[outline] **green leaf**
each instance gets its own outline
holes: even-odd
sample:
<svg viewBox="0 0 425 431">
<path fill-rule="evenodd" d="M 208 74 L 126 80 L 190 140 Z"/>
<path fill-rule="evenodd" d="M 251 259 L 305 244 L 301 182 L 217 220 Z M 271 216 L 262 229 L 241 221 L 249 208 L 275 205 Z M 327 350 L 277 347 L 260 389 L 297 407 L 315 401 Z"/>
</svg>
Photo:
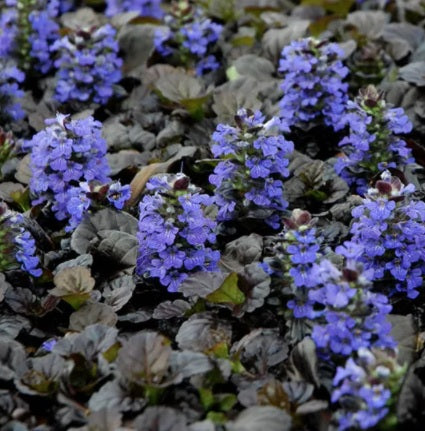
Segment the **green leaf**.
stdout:
<svg viewBox="0 0 425 431">
<path fill-rule="evenodd" d="M 226 71 L 226 75 L 229 81 L 231 81 L 237 79 L 241 76 L 238 72 L 235 66 L 230 66 Z"/>
<path fill-rule="evenodd" d="M 83 305 L 87 302 L 90 297 L 90 294 L 74 294 L 70 295 L 62 296 L 61 299 L 69 304 L 76 310 L 77 310 Z"/>
<path fill-rule="evenodd" d="M 230 411 L 237 402 L 237 396 L 234 394 L 222 394 L 218 403 L 219 406 L 221 411 L 226 412 Z"/>
<path fill-rule="evenodd" d="M 216 424 L 224 424 L 227 422 L 227 418 L 225 414 L 221 412 L 216 412 L 212 411 L 207 414 L 207 419 L 209 419 Z"/>
<path fill-rule="evenodd" d="M 215 402 L 214 396 L 211 389 L 207 388 L 202 388 L 202 386 L 199 390 L 200 400 L 203 407 L 207 412 L 214 404 Z"/>
<path fill-rule="evenodd" d="M 219 288 L 207 296 L 206 300 L 213 303 L 229 303 L 235 305 L 239 305 L 244 303 L 246 298 L 244 294 L 238 287 L 238 274 L 234 272 L 228 275 Z"/>
<path fill-rule="evenodd" d="M 208 100 L 210 96 L 211 95 L 206 95 L 206 96 L 198 98 L 186 99 L 181 99 L 180 103 L 188 112 L 191 116 L 193 118 L 196 120 L 200 120 L 204 117 L 205 109 L 205 105 Z"/>
<path fill-rule="evenodd" d="M 313 37 L 317 37 L 325 31 L 326 31 L 328 27 L 331 22 L 340 18 L 337 14 L 333 14 L 331 15 L 325 16 L 318 19 L 310 24 L 309 27 L 310 32 Z"/>
<path fill-rule="evenodd" d="M 232 46 L 235 47 L 240 47 L 244 46 L 249 47 L 254 45 L 255 39 L 254 37 L 247 35 L 243 35 L 245 36 L 235 36 L 231 41 Z"/>
<path fill-rule="evenodd" d="M 29 189 L 27 188 L 22 191 L 23 190 L 17 190 L 10 193 L 10 196 L 13 201 L 18 204 L 23 211 L 27 211 L 32 208 L 30 202 Z"/>
<path fill-rule="evenodd" d="M 104 352 L 102 354 L 103 357 L 110 363 L 115 361 L 118 355 L 118 353 L 121 347 L 121 343 L 117 342 L 110 347 Z"/>
<path fill-rule="evenodd" d="M 302 0 L 301 5 L 306 6 L 319 6 L 323 7 L 326 11 L 338 14 L 342 16 L 346 16 L 354 3 L 354 0 Z"/>
<path fill-rule="evenodd" d="M 217 344 L 211 349 L 210 350 L 214 355 L 215 357 L 220 358 L 227 359 L 229 356 L 228 346 L 226 342 L 224 341 Z"/>
</svg>

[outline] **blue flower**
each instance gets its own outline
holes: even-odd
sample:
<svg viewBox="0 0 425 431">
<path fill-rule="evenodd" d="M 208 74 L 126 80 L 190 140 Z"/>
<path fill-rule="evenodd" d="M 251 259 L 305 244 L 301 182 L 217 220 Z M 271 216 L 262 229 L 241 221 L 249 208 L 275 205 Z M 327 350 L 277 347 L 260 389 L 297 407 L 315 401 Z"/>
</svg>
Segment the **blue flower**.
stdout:
<svg viewBox="0 0 425 431">
<path fill-rule="evenodd" d="M 161 8 L 161 0 L 106 0 L 107 6 L 105 12 L 106 16 L 111 17 L 119 13 L 126 12 L 130 12 L 130 11 L 139 13 L 140 16 L 145 17 L 150 17 L 158 19 L 161 19 L 163 15 L 163 12 Z"/>
<path fill-rule="evenodd" d="M 383 99 L 381 94 L 372 85 L 361 90 L 355 101 L 348 101 L 346 110 L 341 118 L 341 125 L 348 128 L 348 135 L 343 138 L 339 144 L 345 155 L 337 160 L 335 171 L 351 185 L 355 185 L 358 193 L 363 195 L 367 190 L 367 181 L 381 170 L 390 167 L 401 167 L 414 161 L 411 155 L 411 150 L 407 147 L 406 142 L 397 136 L 397 134 L 411 132 L 412 125 L 402 108 L 390 108 Z"/>
<path fill-rule="evenodd" d="M 331 126 L 336 130 L 341 129 L 340 118 L 345 108 L 347 97 L 348 84 L 342 82 L 348 73 L 348 69 L 342 65 L 343 51 L 336 43 L 328 43 L 310 38 L 293 41 L 288 46 L 284 47 L 278 70 L 284 74 L 284 79 L 281 86 L 284 95 L 280 103 L 281 117 L 285 119 L 289 125 L 300 125 L 323 117 L 325 124 Z"/>
<path fill-rule="evenodd" d="M 56 118 L 45 121 L 51 125 L 34 135 L 25 145 L 31 152 L 30 166 L 32 173 L 30 184 L 30 192 L 35 198 L 32 204 L 38 204 L 51 201 L 53 211 L 58 220 L 70 219 L 69 230 L 80 221 L 84 212 L 90 205 L 90 201 L 87 197 L 88 187 L 87 182 L 94 181 L 101 183 L 109 182 L 108 174 L 109 170 L 106 157 L 106 143 L 101 134 L 101 124 L 90 117 L 73 121 L 64 115 L 58 114 Z"/>
<path fill-rule="evenodd" d="M 40 264 L 40 260 L 37 254 L 36 242 L 31 233 L 24 227 L 25 221 L 24 216 L 18 213 L 14 213 L 9 217 L 5 217 L 4 222 L 4 227 L 2 231 L 3 236 L 0 242 L 1 244 L 5 240 L 13 244 L 11 254 L 13 254 L 16 262 L 20 264 L 22 270 L 27 272 L 34 277 L 38 277 L 42 275 L 42 270 L 39 268 Z"/>
<path fill-rule="evenodd" d="M 0 121 L 4 122 L 21 120 L 25 115 L 19 101 L 24 96 L 24 92 L 20 88 L 20 84 L 25 80 L 25 74 L 17 68 L 13 61 L 6 61 L 0 58 Z"/>
<path fill-rule="evenodd" d="M 352 214 L 354 219 L 351 228 L 351 240 L 337 250 L 346 256 L 354 259 L 364 264 L 365 268 L 373 271 L 373 280 L 385 280 L 385 284 L 389 289 L 389 293 L 404 292 L 410 298 L 415 298 L 419 293 L 417 289 L 421 286 L 423 277 L 425 273 L 425 256 L 421 251 L 420 245 L 425 239 L 425 227 L 423 223 L 425 215 L 425 203 L 413 201 L 411 194 L 414 189 L 410 186 L 403 186 L 398 178 L 391 177 L 388 172 L 384 172 L 381 180 L 377 181 L 375 188 L 370 188 L 365 197 L 362 204 L 353 209 Z M 350 254 L 347 249 L 355 247 L 360 251 Z"/>
<path fill-rule="evenodd" d="M 201 8 L 193 8 L 187 3 L 187 10 L 184 11 L 184 17 L 180 15 L 182 12 L 177 8 L 171 10 L 170 14 L 166 15 L 164 20 L 168 28 L 155 30 L 154 39 L 154 45 L 158 53 L 164 57 L 170 57 L 186 65 L 195 65 L 196 75 L 202 75 L 207 72 L 215 70 L 221 65 L 215 56 L 212 52 L 219 38 L 223 28 L 221 24 L 214 23 L 211 19 L 205 17 Z"/>
<path fill-rule="evenodd" d="M 377 425 L 389 412 L 389 406 L 392 395 L 397 393 L 400 388 L 405 369 L 397 364 L 396 357 L 396 352 L 391 349 L 374 349 L 360 348 L 354 357 L 349 357 L 343 367 L 339 366 L 333 381 L 334 388 L 331 399 L 333 403 L 339 403 L 340 407 L 337 411 L 335 417 L 338 422 L 340 430 L 353 429 L 369 429 Z"/>
<path fill-rule="evenodd" d="M 238 112 L 237 127 L 219 124 L 212 136 L 214 143 L 211 148 L 213 155 L 220 160 L 209 179 L 210 183 L 215 186 L 216 205 L 220 208 L 216 219 L 223 221 L 252 212 L 258 209 L 266 210 L 263 217 L 266 223 L 276 229 L 280 227 L 279 215 L 285 210 L 288 204 L 283 197 L 283 185 L 281 178 L 289 176 L 288 165 L 288 156 L 293 150 L 293 143 L 286 140 L 280 130 L 286 126 L 275 118 L 266 123 L 263 115 L 258 111 L 254 114 L 243 109 Z"/>
<path fill-rule="evenodd" d="M 144 196 L 139 205 L 140 212 L 138 237 L 139 241 L 139 251 L 136 273 L 149 278 L 158 278 L 160 283 L 171 292 L 176 292 L 180 284 L 191 272 L 202 271 L 213 271 L 217 269 L 217 263 L 220 258 L 220 253 L 212 248 L 216 238 L 215 234 L 216 222 L 205 215 L 205 208 L 213 203 L 213 198 L 198 191 L 195 187 L 190 185 L 187 177 L 181 174 L 175 176 L 166 174 L 152 177 L 147 184 L 148 193 Z"/>
<path fill-rule="evenodd" d="M 58 80 L 56 88 L 55 98 L 62 103 L 72 101 L 86 102 L 91 101 L 104 105 L 114 94 L 114 86 L 122 77 L 121 72 L 122 60 L 118 56 L 119 47 L 115 38 L 116 30 L 108 24 L 101 27 L 72 32 L 54 43 L 50 50 L 59 54 L 54 64 L 58 70 L 57 74 Z"/>
<path fill-rule="evenodd" d="M 107 198 L 109 202 L 113 204 L 116 209 L 122 209 L 125 203 L 131 196 L 131 189 L 129 185 L 122 186 L 118 180 L 117 182 L 112 183 L 109 187 L 107 194 Z"/>
</svg>

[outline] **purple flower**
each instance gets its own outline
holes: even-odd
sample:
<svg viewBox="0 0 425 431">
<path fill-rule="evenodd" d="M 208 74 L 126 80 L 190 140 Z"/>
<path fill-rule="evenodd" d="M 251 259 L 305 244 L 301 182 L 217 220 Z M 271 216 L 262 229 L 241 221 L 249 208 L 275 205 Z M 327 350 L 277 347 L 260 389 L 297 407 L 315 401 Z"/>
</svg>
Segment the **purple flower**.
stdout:
<svg viewBox="0 0 425 431">
<path fill-rule="evenodd" d="M 50 47 L 55 41 L 59 39 L 59 26 L 54 19 L 57 14 L 57 10 L 47 7 L 46 9 L 42 10 L 35 9 L 29 14 L 28 19 L 32 27 L 32 31 L 29 37 L 29 41 L 31 45 L 30 56 L 36 60 L 35 68 L 45 75 L 53 66 L 53 62 Z"/>
<path fill-rule="evenodd" d="M 25 80 L 25 74 L 17 68 L 13 61 L 5 61 L 0 58 L 0 121 L 5 123 L 11 121 L 21 120 L 25 115 L 19 102 L 19 100 L 24 96 L 24 92 L 20 88 L 20 84 Z"/>
<path fill-rule="evenodd" d="M 50 339 L 42 343 L 41 348 L 46 351 L 49 352 L 51 352 L 56 344 L 57 342 L 57 340 L 55 339 Z"/>
<path fill-rule="evenodd" d="M 344 367 L 339 366 L 333 381 L 334 388 L 331 399 L 333 403 L 339 403 L 340 407 L 336 413 L 335 418 L 338 422 L 340 430 L 353 429 L 365 429 L 372 428 L 380 422 L 389 412 L 389 406 L 392 395 L 398 393 L 406 369 L 397 364 L 396 357 L 396 352 L 391 349 L 384 350 L 360 348 L 354 357 L 348 358 Z"/>
<path fill-rule="evenodd" d="M 118 57 L 118 44 L 115 38 L 116 30 L 108 24 L 101 27 L 73 32 L 54 43 L 51 50 L 58 53 L 58 57 L 54 64 L 58 71 L 58 79 L 55 96 L 58 101 L 64 103 L 70 101 L 86 102 L 91 101 L 104 105 L 114 94 L 114 86 L 121 78 L 122 59 Z"/>
<path fill-rule="evenodd" d="M 340 141 L 339 145 L 343 150 L 346 156 L 338 158 L 335 168 L 336 172 L 351 185 L 355 185 L 359 194 L 364 194 L 367 190 L 366 184 L 369 179 L 387 167 L 401 167 L 414 161 L 411 155 L 411 150 L 407 147 L 406 142 L 395 135 L 402 133 L 410 133 L 412 125 L 402 108 L 391 108 L 387 106 L 382 96 L 375 87 L 369 86 L 360 91 L 355 101 L 349 101 L 345 112 L 341 118 L 341 125 L 348 128 L 348 134 Z"/>
<path fill-rule="evenodd" d="M 42 270 L 39 268 L 40 264 L 40 260 L 37 254 L 36 242 L 30 231 L 25 228 L 25 219 L 23 215 L 19 213 L 6 212 L 0 219 L 2 223 L 0 241 L 0 249 L 2 254 L 1 265 L 1 269 L 9 269 L 14 266 L 15 262 L 20 264 L 21 269 L 33 276 L 38 277 L 42 275 Z"/>
<path fill-rule="evenodd" d="M 281 117 L 285 119 L 289 125 L 296 125 L 315 120 L 320 116 L 324 117 L 325 124 L 331 126 L 336 130 L 341 129 L 340 120 L 341 115 L 344 111 L 347 98 L 348 84 L 342 82 L 348 73 L 348 69 L 342 65 L 343 51 L 336 43 L 328 43 L 310 38 L 293 41 L 283 49 L 278 71 L 284 73 L 284 79 L 281 86 L 284 95 L 280 103 Z"/>
<path fill-rule="evenodd" d="M 266 123 L 263 115 L 258 111 L 254 114 L 243 109 L 238 112 L 236 127 L 222 124 L 218 125 L 212 137 L 214 143 L 211 149 L 214 156 L 220 160 L 209 179 L 210 183 L 215 186 L 216 205 L 220 208 L 216 219 L 223 221 L 239 216 L 248 214 L 258 209 L 265 210 L 262 214 L 265 222 L 276 229 L 280 227 L 279 214 L 286 209 L 287 203 L 283 197 L 283 182 L 279 179 L 289 176 L 288 165 L 288 156 L 293 150 L 293 143 L 285 139 L 281 132 L 282 125 L 280 121 L 273 119 Z"/>
<path fill-rule="evenodd" d="M 204 16 L 202 9 L 198 8 L 193 8 L 187 3 L 187 9 L 184 13 L 184 18 L 180 15 L 182 11 L 177 8 L 171 10 L 171 14 L 165 16 L 164 20 L 167 26 L 167 29 L 160 29 L 155 32 L 154 39 L 154 45 L 158 53 L 164 57 L 170 57 L 188 66 L 195 65 L 196 75 L 202 75 L 207 72 L 217 69 L 220 64 L 215 56 L 212 52 L 222 32 L 223 26 L 212 21 Z"/>
<path fill-rule="evenodd" d="M 140 212 L 138 237 L 139 241 L 139 252 L 136 271 L 138 275 L 150 278 L 158 278 L 160 283 L 171 292 L 175 292 L 182 281 L 187 277 L 190 272 L 215 270 L 221 254 L 209 247 L 215 243 L 215 236 L 216 222 L 205 216 L 205 208 L 213 203 L 212 197 L 199 193 L 195 186 L 190 185 L 187 177 L 181 174 L 174 175 L 166 174 L 152 177 L 147 184 L 148 193 L 144 196 L 139 205 Z"/>
<path fill-rule="evenodd" d="M 388 293 L 403 292 L 410 298 L 415 298 L 419 293 L 417 289 L 422 285 L 422 279 L 425 272 L 425 256 L 420 245 L 425 241 L 425 227 L 423 223 L 425 215 L 425 204 L 421 202 L 415 202 L 411 195 L 413 188 L 408 186 L 403 186 L 398 178 L 391 177 L 388 172 L 384 172 L 381 180 L 377 181 L 376 187 L 369 190 L 361 205 L 354 208 L 352 212 L 353 218 L 351 229 L 352 238 L 337 250 L 346 256 L 363 263 L 366 269 L 372 270 L 374 280 L 385 280 L 385 286 L 390 289 Z M 346 250 L 353 248 L 358 250 L 352 254 Z"/>
<path fill-rule="evenodd" d="M 109 187 L 107 194 L 107 198 L 109 202 L 113 204 L 116 209 L 122 209 L 125 203 L 131 196 L 131 189 L 129 185 L 122 186 L 118 180 L 117 182 L 112 183 Z"/>
<path fill-rule="evenodd" d="M 101 134 L 101 124 L 90 117 L 79 120 L 70 120 L 64 115 L 58 114 L 56 118 L 45 121 L 51 125 L 38 133 L 24 145 L 31 151 L 31 160 L 30 165 L 32 173 L 30 184 L 30 190 L 35 199 L 32 204 L 37 204 L 52 201 L 52 209 L 58 220 L 71 219 L 69 229 L 77 224 L 91 203 L 87 197 L 88 185 L 83 182 L 96 181 L 103 183 L 109 182 L 108 174 L 109 170 L 106 158 L 106 143 Z"/>
<path fill-rule="evenodd" d="M 163 12 L 161 8 L 161 0 L 107 0 L 107 7 L 105 12 L 106 16 L 111 17 L 119 13 L 126 12 L 137 12 L 140 16 L 145 17 L 150 17 L 158 19 L 161 19 L 163 15 Z"/>
</svg>

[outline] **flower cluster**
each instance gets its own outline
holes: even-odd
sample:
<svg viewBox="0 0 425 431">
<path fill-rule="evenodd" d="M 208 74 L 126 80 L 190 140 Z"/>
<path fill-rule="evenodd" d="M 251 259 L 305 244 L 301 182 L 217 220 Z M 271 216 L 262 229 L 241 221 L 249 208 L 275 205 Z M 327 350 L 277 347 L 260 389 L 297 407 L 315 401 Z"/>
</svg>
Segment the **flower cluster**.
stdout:
<svg viewBox="0 0 425 431">
<path fill-rule="evenodd" d="M 163 15 L 163 12 L 161 8 L 161 0 L 107 0 L 107 7 L 105 12 L 106 16 L 111 17 L 119 13 L 133 11 L 139 13 L 140 16 L 145 17 L 153 17 L 151 18 L 161 19 Z"/>
<path fill-rule="evenodd" d="M 41 276 L 42 271 L 39 267 L 40 261 L 36 254 L 36 246 L 35 241 L 32 235 L 24 226 L 25 221 L 22 214 L 9 212 L 4 208 L 0 208 L 1 215 L 0 218 L 1 225 L 0 232 L 0 270 L 5 270 L 13 268 L 18 264 L 25 271 L 35 277 Z"/>
<path fill-rule="evenodd" d="M 349 134 L 338 145 L 343 148 L 345 156 L 338 159 L 335 165 L 335 171 L 350 184 L 355 185 L 359 194 L 364 194 L 367 189 L 367 180 L 379 173 L 382 169 L 403 166 L 414 161 L 411 155 L 411 151 L 406 145 L 405 141 L 396 135 L 408 133 L 412 130 L 412 124 L 402 108 L 390 108 L 375 87 L 371 85 L 360 91 L 356 101 L 347 101 L 347 109 L 341 119 L 341 125 L 349 127 Z"/>
<path fill-rule="evenodd" d="M 288 166 L 289 162 L 287 157 L 293 150 L 293 143 L 286 140 L 281 132 L 290 130 L 279 119 L 275 118 L 267 122 L 260 112 L 254 113 L 241 109 L 236 118 L 237 126 L 219 124 L 212 136 L 214 143 L 211 149 L 214 156 L 220 160 L 209 180 L 215 187 L 216 202 L 219 207 L 217 221 L 223 221 L 242 216 L 251 216 L 264 219 L 273 228 L 280 228 L 280 216 L 282 212 L 288 205 L 283 196 L 283 178 L 289 176 Z"/>
<path fill-rule="evenodd" d="M 212 22 L 211 19 L 205 17 L 201 9 L 192 9 L 188 2 L 183 1 L 182 4 L 172 9 L 172 14 L 165 17 L 165 21 L 168 27 L 167 29 L 156 30 L 154 38 L 154 44 L 158 53 L 165 57 L 171 57 L 179 63 L 187 65 L 194 63 L 197 75 L 202 75 L 206 72 L 214 70 L 219 67 L 219 63 L 216 57 L 212 52 L 216 43 L 218 40 L 222 31 L 222 25 Z"/>
<path fill-rule="evenodd" d="M 0 13 L 0 45 L 4 45 L 0 48 L 0 53 L 9 58 L 15 58 L 21 69 L 27 71 L 33 66 L 42 73 L 47 73 L 52 67 L 51 53 L 49 48 L 52 43 L 59 38 L 59 27 L 55 20 L 58 13 L 59 4 L 55 1 L 41 0 L 27 1 L 29 0 L 7 0 L 5 9 Z"/>
<path fill-rule="evenodd" d="M 362 347 L 356 353 L 355 358 L 349 358 L 344 367 L 338 367 L 333 382 L 334 388 L 331 400 L 339 403 L 340 407 L 335 415 L 341 431 L 348 429 L 365 429 L 372 428 L 390 413 L 391 402 L 399 391 L 406 368 L 397 364 L 395 349 L 369 349 Z"/>
<path fill-rule="evenodd" d="M 108 175 L 109 169 L 106 158 L 106 143 L 101 134 L 101 124 L 90 117 L 72 121 L 66 115 L 58 114 L 56 119 L 45 120 L 49 127 L 33 136 L 32 140 L 26 143 L 26 147 L 31 150 L 31 167 L 32 175 L 30 185 L 30 191 L 36 198 L 32 204 L 37 204 L 52 201 L 52 208 L 58 221 L 69 218 L 71 213 L 68 208 L 70 197 L 70 190 L 83 181 L 97 181 L 103 184 L 109 181 Z"/>
<path fill-rule="evenodd" d="M 16 24 L 18 13 L 16 7 L 16 0 L 8 0 L 4 1 L 0 1 L 0 58 L 8 58 L 14 50 L 15 46 L 15 41 L 18 31 Z"/>
<path fill-rule="evenodd" d="M 117 209 L 122 209 L 126 201 L 130 198 L 131 190 L 129 185 L 122 186 L 120 182 L 119 181 L 104 185 L 98 185 L 90 184 L 87 182 L 80 182 L 78 186 L 73 186 L 69 188 L 68 195 L 68 201 L 66 206 L 69 216 L 68 226 L 64 229 L 67 231 L 71 231 L 77 226 L 78 226 L 88 212 L 94 205 L 96 202 L 100 204 L 106 200 Z"/>
<path fill-rule="evenodd" d="M 138 237 L 140 246 L 137 262 L 137 273 L 146 277 L 158 278 L 161 284 L 167 287 L 169 292 L 176 292 L 181 282 L 187 278 L 190 272 L 215 270 L 221 254 L 210 247 L 216 240 L 215 232 L 216 222 L 205 216 L 205 208 L 213 203 L 213 198 L 205 194 L 201 194 L 197 188 L 189 184 L 189 179 L 182 174 L 172 175 L 165 174 L 151 178 L 147 184 L 148 193 L 144 196 L 139 206 L 140 212 Z"/>
<path fill-rule="evenodd" d="M 370 272 L 362 270 L 361 266 L 354 261 L 347 260 L 346 267 L 340 270 L 327 259 L 323 259 L 318 263 L 313 265 L 310 275 L 312 282 L 316 282 L 316 288 L 309 290 L 309 299 L 314 301 L 317 311 L 312 337 L 319 351 L 323 355 L 331 354 L 336 355 L 348 356 L 362 347 L 394 348 L 395 344 L 390 335 L 391 325 L 385 318 L 392 308 L 386 296 L 371 292 L 372 285 Z"/>
<path fill-rule="evenodd" d="M 336 130 L 340 129 L 340 117 L 344 111 L 347 98 L 348 84 L 341 82 L 348 73 L 348 69 L 342 64 L 343 50 L 336 44 L 309 38 L 294 41 L 283 49 L 278 71 L 284 73 L 284 79 L 281 85 L 284 95 L 280 102 L 281 116 L 291 125 L 298 125 L 315 120 L 322 116 L 326 125 L 331 126 Z"/>
<path fill-rule="evenodd" d="M 391 288 L 393 292 L 405 292 L 409 298 L 415 298 L 419 293 L 417 289 L 422 286 L 425 269 L 425 254 L 421 245 L 425 240 L 425 202 L 413 200 L 411 195 L 414 190 L 414 185 L 404 186 L 398 178 L 385 171 L 382 175 L 381 180 L 377 181 L 375 187 L 368 190 L 362 204 L 354 208 L 352 212 L 354 219 L 351 229 L 351 240 L 338 248 L 337 252 L 344 255 L 348 254 L 364 264 L 366 268 L 373 270 L 373 279 L 385 281 L 385 287 Z"/>
<path fill-rule="evenodd" d="M 265 271 L 280 279 L 283 283 L 283 291 L 292 298 L 287 302 L 287 306 L 291 311 L 291 315 L 297 319 L 313 319 L 317 316 L 314 310 L 314 302 L 309 297 L 309 289 L 316 286 L 316 281 L 310 275 L 314 263 L 321 257 L 320 250 L 321 240 L 314 226 L 314 222 L 309 212 L 298 209 L 294 209 L 289 219 L 284 218 L 284 230 L 278 234 L 273 245 L 272 253 L 273 257 L 265 258 L 262 266 Z"/>
<path fill-rule="evenodd" d="M 68 35 L 56 41 L 51 48 L 52 52 L 57 52 L 58 57 L 54 63 L 57 71 L 58 81 L 55 96 L 58 101 L 63 103 L 72 101 L 83 102 L 91 101 L 102 104 L 106 103 L 114 94 L 114 86 L 121 78 L 122 59 L 118 57 L 118 44 L 115 38 L 116 30 L 108 24 L 101 27 L 71 31 Z"/>
<path fill-rule="evenodd" d="M 59 5 L 48 1 L 45 8 L 32 10 L 28 17 L 29 22 L 31 25 L 31 32 L 29 36 L 29 41 L 31 46 L 30 53 L 31 58 L 36 61 L 35 68 L 43 74 L 49 73 L 53 66 L 53 62 L 50 48 L 59 38 L 59 26 L 54 19 L 57 15 Z"/>
<path fill-rule="evenodd" d="M 25 115 L 18 100 L 23 97 L 24 93 L 19 86 L 25 80 L 25 74 L 19 69 L 18 69 L 13 61 L 5 61 L 0 58 L 0 123 L 5 123 L 9 121 L 16 121 L 22 119 Z"/>
</svg>

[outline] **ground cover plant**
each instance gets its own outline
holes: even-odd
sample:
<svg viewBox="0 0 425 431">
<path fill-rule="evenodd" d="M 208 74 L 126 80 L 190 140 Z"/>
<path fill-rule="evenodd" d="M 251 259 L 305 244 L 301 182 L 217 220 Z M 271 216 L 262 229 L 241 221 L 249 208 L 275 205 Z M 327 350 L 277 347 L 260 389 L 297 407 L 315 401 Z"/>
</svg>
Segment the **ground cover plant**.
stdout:
<svg viewBox="0 0 425 431">
<path fill-rule="evenodd" d="M 146 431 L 423 430 L 425 397 L 425 248 L 425 98 L 425 6 L 421 0 L 135 0 L 0 0 L 0 430 Z"/>
</svg>

